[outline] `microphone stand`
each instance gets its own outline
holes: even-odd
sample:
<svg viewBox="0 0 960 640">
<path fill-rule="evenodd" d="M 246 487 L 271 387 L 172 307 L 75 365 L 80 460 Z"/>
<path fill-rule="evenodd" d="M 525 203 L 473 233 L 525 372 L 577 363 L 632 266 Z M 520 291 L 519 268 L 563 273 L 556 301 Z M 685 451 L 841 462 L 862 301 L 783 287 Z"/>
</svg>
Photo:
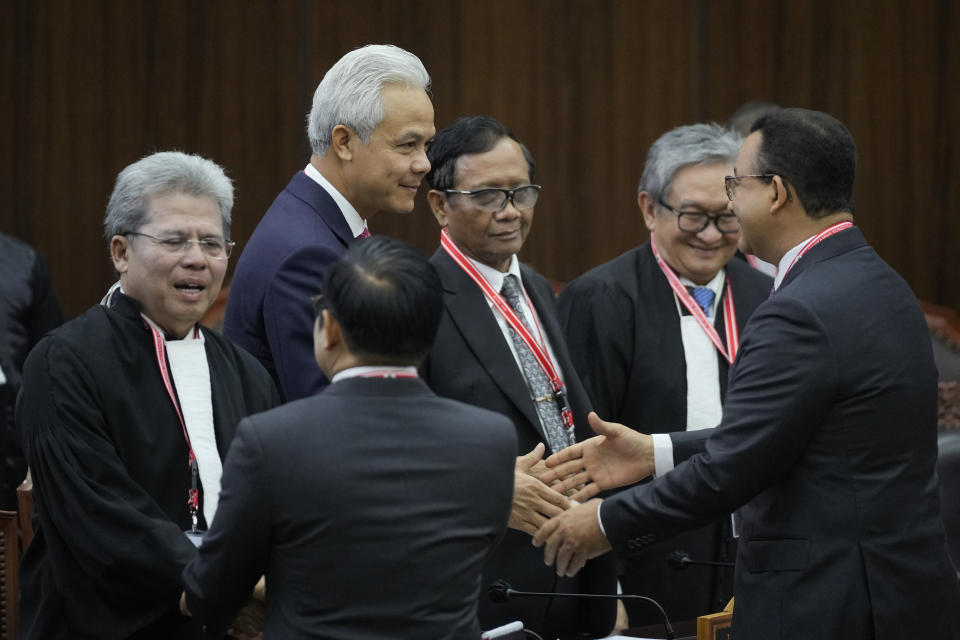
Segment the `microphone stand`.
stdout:
<svg viewBox="0 0 960 640">
<path fill-rule="evenodd" d="M 661 615 L 667 640 L 674 640 L 675 633 L 665 611 L 657 601 L 647 596 L 624 594 L 613 595 L 609 594 L 589 594 L 542 592 L 528 592 L 514 590 L 509 583 L 502 579 L 497 579 L 488 588 L 488 598 L 495 603 L 505 603 L 513 596 L 524 597 L 562 597 L 588 599 L 611 599 L 637 600 L 645 602 L 655 607 Z"/>
<path fill-rule="evenodd" d="M 735 563 L 727 562 L 710 561 L 700 560 L 694 560 L 685 552 L 681 550 L 674 550 L 668 557 L 668 562 L 671 567 L 676 570 L 685 570 L 691 565 L 698 565 L 731 568 L 735 567 Z"/>
</svg>

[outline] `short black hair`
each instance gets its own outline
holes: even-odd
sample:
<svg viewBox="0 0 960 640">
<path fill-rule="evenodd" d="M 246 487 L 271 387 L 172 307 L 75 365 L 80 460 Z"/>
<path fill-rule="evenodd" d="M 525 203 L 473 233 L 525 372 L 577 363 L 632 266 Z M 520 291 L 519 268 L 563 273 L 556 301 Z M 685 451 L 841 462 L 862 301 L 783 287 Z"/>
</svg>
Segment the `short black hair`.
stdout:
<svg viewBox="0 0 960 640">
<path fill-rule="evenodd" d="M 455 168 L 457 160 L 462 156 L 484 153 L 491 150 L 503 138 L 509 138 L 517 142 L 520 146 L 529 169 L 529 181 L 534 182 L 536 173 L 536 163 L 530 151 L 517 138 L 510 129 L 492 117 L 480 115 L 459 118 L 436 134 L 426 152 L 432 168 L 425 178 L 431 189 L 442 190 L 455 188 L 456 182 Z"/>
<path fill-rule="evenodd" d="M 810 217 L 821 218 L 836 212 L 854 211 L 853 188 L 856 174 L 857 154 L 854 140 L 848 129 L 837 119 L 825 113 L 805 109 L 789 108 L 776 110 L 762 116 L 751 126 L 751 132 L 760 131 L 762 138 L 756 161 L 755 173 L 779 175 L 793 187 L 799 200 Z"/>
<path fill-rule="evenodd" d="M 443 306 L 442 287 L 436 270 L 415 248 L 403 242 L 383 236 L 373 237 L 353 243 L 341 258 L 330 265 L 325 275 L 324 291 L 316 303 L 317 309 L 326 309 L 339 323 L 346 343 L 353 355 L 371 364 L 418 366 L 432 346 L 439 324 Z"/>
</svg>

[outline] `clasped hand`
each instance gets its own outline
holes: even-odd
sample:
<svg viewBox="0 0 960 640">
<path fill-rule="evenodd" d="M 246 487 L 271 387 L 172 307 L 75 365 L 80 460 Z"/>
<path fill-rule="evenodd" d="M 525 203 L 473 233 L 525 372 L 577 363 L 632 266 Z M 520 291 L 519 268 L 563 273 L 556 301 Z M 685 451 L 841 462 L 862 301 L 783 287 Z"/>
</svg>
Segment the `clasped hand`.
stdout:
<svg viewBox="0 0 960 640">
<path fill-rule="evenodd" d="M 652 439 L 648 435 L 639 433 L 619 424 L 603 421 L 592 411 L 588 417 L 591 427 L 597 436 L 571 446 L 551 456 L 545 461 L 549 470 L 540 476 L 543 483 L 550 484 L 563 493 L 572 492 L 571 496 L 574 501 L 588 500 L 600 491 L 637 482 L 652 474 L 654 470 Z M 573 576 L 591 559 L 611 550 L 611 545 L 601 531 L 598 514 L 602 500 L 594 499 L 581 505 L 556 513 L 540 526 L 533 539 L 534 547 L 544 546 L 544 561 L 548 566 L 556 564 L 557 575 Z"/>
</svg>

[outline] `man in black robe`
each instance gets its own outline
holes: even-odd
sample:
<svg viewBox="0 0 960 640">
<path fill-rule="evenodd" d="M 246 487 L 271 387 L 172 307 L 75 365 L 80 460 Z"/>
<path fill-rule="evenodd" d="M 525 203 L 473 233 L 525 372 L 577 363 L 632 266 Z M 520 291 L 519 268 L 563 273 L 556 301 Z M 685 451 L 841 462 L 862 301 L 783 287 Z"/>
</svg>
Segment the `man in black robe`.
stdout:
<svg viewBox="0 0 960 640">
<path fill-rule="evenodd" d="M 25 476 L 26 464 L 14 431 L 14 404 L 20 385 L 20 376 L 27 354 L 42 336 L 62 323 L 64 319 L 60 304 L 55 294 L 45 261 L 33 247 L 13 237 L 0 233 L 0 295 L 0 468 L 0 509 L 16 510 L 16 489 Z"/>
<path fill-rule="evenodd" d="M 203 530 L 212 519 L 219 492 L 221 464 L 240 418 L 276 405 L 279 397 L 268 374 L 253 357 L 197 323 L 219 293 L 227 266 L 232 185 L 219 166 L 198 156 L 165 152 L 149 156 L 121 171 L 106 211 L 105 233 L 120 280 L 102 302 L 41 340 L 25 364 L 16 420 L 34 480 L 36 534 L 22 561 L 22 638 L 201 638 L 200 628 L 179 613 L 180 573 L 197 552 L 185 530 Z"/>
</svg>

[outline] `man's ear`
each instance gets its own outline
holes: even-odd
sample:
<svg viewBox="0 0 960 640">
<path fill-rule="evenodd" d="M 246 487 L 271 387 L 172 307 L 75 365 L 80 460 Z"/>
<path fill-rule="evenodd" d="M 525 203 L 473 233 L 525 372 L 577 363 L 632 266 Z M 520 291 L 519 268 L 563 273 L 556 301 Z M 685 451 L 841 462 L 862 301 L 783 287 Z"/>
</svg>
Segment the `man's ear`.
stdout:
<svg viewBox="0 0 960 640">
<path fill-rule="evenodd" d="M 341 124 L 337 124 L 332 130 L 331 143 L 331 148 L 340 160 L 347 161 L 352 160 L 353 154 L 351 147 L 351 143 L 355 141 L 359 141 L 359 138 L 354 131 L 345 125 Z"/>
<path fill-rule="evenodd" d="M 116 272 L 122 275 L 128 270 L 128 254 L 130 250 L 129 240 L 127 236 L 119 235 L 115 235 L 111 238 L 110 245 L 110 253 Z"/>
<path fill-rule="evenodd" d="M 638 195 L 637 202 L 643 216 L 645 224 L 648 230 L 653 231 L 655 226 L 656 216 L 656 210 L 655 212 L 656 203 L 649 193 L 645 191 L 641 191 Z"/>
<path fill-rule="evenodd" d="M 775 212 L 784 206 L 789 202 L 792 202 L 793 198 L 789 191 L 788 185 L 783 181 L 782 177 L 778 175 L 774 175 L 771 181 L 771 183 L 774 188 L 773 200 L 771 206 L 771 212 Z"/>
<path fill-rule="evenodd" d="M 338 347 L 342 341 L 342 334 L 338 322 L 327 309 L 321 309 L 321 315 L 323 323 L 319 330 L 321 343 L 325 351 L 330 351 Z"/>
<path fill-rule="evenodd" d="M 448 221 L 449 212 L 448 208 L 449 204 L 445 195 L 440 191 L 431 189 L 427 195 L 428 202 L 432 212 L 441 228 L 446 228 Z"/>
</svg>

